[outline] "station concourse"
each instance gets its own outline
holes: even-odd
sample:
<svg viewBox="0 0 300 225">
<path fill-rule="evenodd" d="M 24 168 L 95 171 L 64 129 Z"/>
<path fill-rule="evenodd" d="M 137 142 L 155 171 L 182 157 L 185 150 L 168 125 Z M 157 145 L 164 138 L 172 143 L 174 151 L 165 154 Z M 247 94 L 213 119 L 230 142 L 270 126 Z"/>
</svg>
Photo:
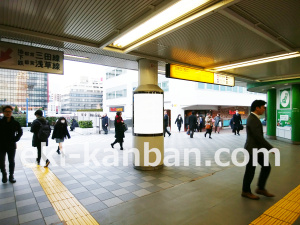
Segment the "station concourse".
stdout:
<svg viewBox="0 0 300 225">
<path fill-rule="evenodd" d="M 224 148 L 234 149 L 244 147 L 245 133 L 239 138 L 225 132 L 212 142 L 199 136 L 191 140 L 180 133 L 164 139 L 162 133 L 163 92 L 157 85 L 158 70 L 166 71 L 166 65 L 176 65 L 199 72 L 198 81 L 226 85 L 227 79 L 234 79 L 236 84 L 246 82 L 248 91 L 266 93 L 268 98 L 266 135 L 271 143 L 280 149 L 281 167 L 273 166 L 268 185 L 277 196 L 272 199 L 263 199 L 255 202 L 240 198 L 241 180 L 244 168 L 236 166 L 221 169 L 213 163 L 209 166 L 190 166 L 166 167 L 161 160 L 157 167 L 145 166 L 143 160 L 138 167 L 132 158 L 130 167 L 113 166 L 106 168 L 88 164 L 72 158 L 84 148 L 80 143 L 102 146 L 97 156 L 102 159 L 107 141 L 103 136 L 75 136 L 78 145 L 70 146 L 71 152 L 65 163 L 46 170 L 35 166 L 33 161 L 24 162 L 21 149 L 29 152 L 30 133 L 25 133 L 20 143 L 17 163 L 16 184 L 2 184 L 0 191 L 0 224 L 211 224 L 299 224 L 300 203 L 299 192 L 300 96 L 299 40 L 300 2 L 291 0 L 225 0 L 189 0 L 175 1 L 159 0 L 137 1 L 126 0 L 118 1 L 71 1 L 2 0 L 0 4 L 0 68 L 63 74 L 63 58 L 78 61 L 135 70 L 139 70 L 139 86 L 134 94 L 137 105 L 133 108 L 134 121 L 139 121 L 139 114 L 135 113 L 144 99 L 161 103 L 153 111 L 159 122 L 145 128 L 139 127 L 137 122 L 128 135 L 127 149 L 136 148 L 143 154 L 143 143 L 149 142 L 151 149 L 158 148 L 164 158 L 169 156 L 166 149 L 199 148 L 203 158 L 212 160 L 217 149 Z M 215 76 L 225 78 L 225 83 L 214 80 Z M 149 154 L 150 162 L 156 161 L 154 154 Z M 190 156 L 192 163 L 197 159 Z"/>
</svg>

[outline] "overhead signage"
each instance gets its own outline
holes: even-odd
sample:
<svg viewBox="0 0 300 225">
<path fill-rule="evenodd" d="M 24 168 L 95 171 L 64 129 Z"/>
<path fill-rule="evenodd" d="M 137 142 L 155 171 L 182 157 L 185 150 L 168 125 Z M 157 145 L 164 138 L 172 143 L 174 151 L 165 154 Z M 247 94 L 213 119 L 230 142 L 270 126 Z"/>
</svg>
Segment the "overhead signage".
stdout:
<svg viewBox="0 0 300 225">
<path fill-rule="evenodd" d="M 235 78 L 230 76 L 224 75 L 216 74 L 212 72 L 206 71 L 196 68 L 173 64 L 167 64 L 166 67 L 166 77 L 186 80 L 199 82 L 215 84 L 221 85 L 234 86 L 235 84 L 234 79 Z"/>
<path fill-rule="evenodd" d="M 235 81 L 234 77 L 226 75 L 216 74 L 215 72 L 214 77 L 214 84 L 224 85 L 229 86 L 235 86 Z"/>
<path fill-rule="evenodd" d="M 280 90 L 280 109 L 288 109 L 292 108 L 290 106 L 290 88 L 286 88 L 288 89 L 284 89 Z"/>
<path fill-rule="evenodd" d="M 63 51 L 57 51 L 28 46 L 22 45 L 3 42 L 0 42 L 0 68 L 13 69 L 17 70 L 32 71 L 37 72 L 59 74 L 63 74 Z"/>
<path fill-rule="evenodd" d="M 109 112 L 119 112 L 117 111 L 121 112 L 124 112 L 124 106 L 118 106 L 114 107 L 109 107 Z"/>
</svg>

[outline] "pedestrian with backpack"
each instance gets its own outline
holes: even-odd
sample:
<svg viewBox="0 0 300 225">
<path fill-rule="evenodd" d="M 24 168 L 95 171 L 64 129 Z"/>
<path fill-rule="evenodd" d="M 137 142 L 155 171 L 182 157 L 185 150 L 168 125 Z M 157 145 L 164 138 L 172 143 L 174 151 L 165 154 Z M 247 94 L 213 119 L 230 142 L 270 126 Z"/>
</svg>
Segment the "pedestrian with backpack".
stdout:
<svg viewBox="0 0 300 225">
<path fill-rule="evenodd" d="M 67 122 L 65 118 L 64 117 L 60 117 L 56 123 L 54 127 L 54 129 L 52 135 L 52 139 L 56 139 L 56 143 L 58 143 L 58 147 L 57 152 L 59 155 L 61 150 L 62 152 L 62 143 L 63 143 L 65 138 L 68 137 L 70 139 L 71 137 L 68 131 L 67 126 Z"/>
<path fill-rule="evenodd" d="M 42 146 L 48 146 L 48 139 L 50 135 L 51 131 L 51 129 L 48 121 L 43 117 L 43 113 L 40 109 L 35 112 L 36 119 L 32 123 L 30 132 L 32 132 L 33 133 L 32 144 L 33 147 L 37 147 L 37 156 L 36 161 L 37 165 L 40 165 L 41 156 L 45 161 L 46 163 L 45 166 L 47 168 L 50 163 L 50 162 L 42 152 Z"/>
</svg>

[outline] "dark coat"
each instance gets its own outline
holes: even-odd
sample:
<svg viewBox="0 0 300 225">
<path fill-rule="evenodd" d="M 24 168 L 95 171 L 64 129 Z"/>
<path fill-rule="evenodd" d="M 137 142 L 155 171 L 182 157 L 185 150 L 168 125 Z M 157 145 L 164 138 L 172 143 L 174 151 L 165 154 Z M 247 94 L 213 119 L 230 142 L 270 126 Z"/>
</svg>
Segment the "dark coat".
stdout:
<svg viewBox="0 0 300 225">
<path fill-rule="evenodd" d="M 246 129 L 247 135 L 246 142 L 244 146 L 244 147 L 251 155 L 253 152 L 253 148 L 257 148 L 258 150 L 262 148 L 266 148 L 268 150 L 272 149 L 273 147 L 270 143 L 266 141 L 263 135 L 263 129 L 261 121 L 252 113 L 251 113 L 248 118 L 247 120 Z"/>
<path fill-rule="evenodd" d="M 124 137 L 125 137 L 123 126 L 123 123 L 120 121 L 123 121 L 122 117 L 117 116 L 116 115 L 114 124 L 115 128 L 115 137 L 120 143 L 120 141 L 122 142 Z"/>
<path fill-rule="evenodd" d="M 189 116 L 189 129 L 191 130 L 192 129 L 196 129 L 197 125 L 197 117 L 196 116 L 192 114 L 192 115 Z"/>
<path fill-rule="evenodd" d="M 167 114 L 165 114 L 164 117 L 164 122 L 163 120 L 164 124 L 163 122 L 164 127 L 167 127 L 169 122 L 169 118 Z"/>
<path fill-rule="evenodd" d="M 79 127 L 78 122 L 74 119 L 73 118 L 72 123 L 70 127 L 72 130 L 76 127 Z"/>
<path fill-rule="evenodd" d="M 54 126 L 54 129 L 52 135 L 52 139 L 56 138 L 63 139 L 67 137 L 70 139 L 71 138 L 67 128 L 67 125 L 66 124 L 58 123 Z"/>
<path fill-rule="evenodd" d="M 16 142 L 18 142 L 23 134 L 23 131 L 18 121 L 15 120 L 14 117 L 11 117 L 11 121 L 7 123 L 7 119 L 8 118 L 4 117 L 0 120 L 0 151 L 7 151 L 7 149 L 16 149 Z"/>
<path fill-rule="evenodd" d="M 43 117 L 38 117 L 38 118 L 34 120 L 31 126 L 30 132 L 34 133 L 33 134 L 32 142 L 32 146 L 35 147 L 39 146 L 41 142 L 38 138 L 38 133 L 40 128 L 40 124 L 39 121 L 43 124 L 49 124 L 47 120 Z M 48 145 L 48 140 L 47 138 L 46 145 L 47 147 Z"/>
<path fill-rule="evenodd" d="M 177 127 L 181 127 L 182 123 L 183 125 L 183 120 L 181 116 L 180 118 L 178 117 L 175 122 L 175 125 L 177 122 Z"/>
<path fill-rule="evenodd" d="M 239 125 L 242 124 L 241 116 L 239 113 L 238 115 L 234 114 L 233 117 L 233 125 L 235 129 L 239 129 Z"/>
<path fill-rule="evenodd" d="M 106 123 L 108 126 L 108 118 L 109 117 L 106 116 L 102 117 L 102 127 L 105 127 Z"/>
</svg>

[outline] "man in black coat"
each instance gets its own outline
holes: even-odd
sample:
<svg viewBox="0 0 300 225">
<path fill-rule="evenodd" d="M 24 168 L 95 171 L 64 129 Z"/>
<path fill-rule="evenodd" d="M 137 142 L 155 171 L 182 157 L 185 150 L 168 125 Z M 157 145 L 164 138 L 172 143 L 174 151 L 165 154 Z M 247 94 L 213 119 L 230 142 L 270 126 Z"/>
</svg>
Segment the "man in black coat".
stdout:
<svg viewBox="0 0 300 225">
<path fill-rule="evenodd" d="M 171 133 L 167 130 L 167 127 L 169 123 L 169 118 L 167 112 L 168 111 L 164 111 L 164 119 L 163 123 L 164 127 L 164 138 L 165 136 L 166 131 L 170 137 Z"/>
<path fill-rule="evenodd" d="M 236 114 L 234 114 L 232 120 L 233 118 L 233 128 L 234 126 L 233 131 L 235 135 L 237 134 L 240 135 L 239 132 L 241 130 L 240 127 L 242 123 L 241 116 L 238 112 L 238 110 L 236 110 Z"/>
<path fill-rule="evenodd" d="M 190 134 L 190 138 L 193 138 L 194 131 L 197 127 L 197 117 L 195 115 L 195 111 L 192 111 L 192 115 L 189 116 L 189 126 Z"/>
<path fill-rule="evenodd" d="M 2 174 L 2 182 L 5 183 L 7 182 L 7 174 L 5 164 L 5 158 L 6 154 L 8 155 L 9 167 L 9 180 L 11 183 L 15 183 L 16 181 L 14 177 L 15 161 L 16 146 L 16 142 L 18 142 L 23 134 L 23 132 L 19 122 L 16 121 L 12 115 L 13 109 L 11 106 L 4 106 L 3 109 L 4 116 L 0 121 L 0 141 L 1 145 L 0 150 L 0 167 Z"/>
<path fill-rule="evenodd" d="M 264 148 L 270 150 L 274 147 L 270 143 L 266 141 L 263 135 L 263 129 L 262 124 L 258 116 L 261 115 L 265 112 L 265 106 L 266 102 L 262 100 L 255 100 L 251 106 L 251 113 L 248 118 L 246 127 L 247 137 L 246 142 L 244 148 L 248 151 L 250 156 L 249 161 L 246 166 L 246 168 L 243 180 L 242 196 L 250 199 L 257 200 L 260 198 L 251 192 L 251 184 L 255 174 L 256 167 L 253 163 L 253 148 L 260 149 Z M 257 154 L 257 160 L 261 167 L 261 171 L 259 177 L 256 193 L 268 197 L 274 197 L 274 195 L 268 192 L 265 188 L 266 182 L 271 170 L 270 162 L 267 166 L 264 166 L 264 154 L 261 152 Z"/>
<path fill-rule="evenodd" d="M 104 130 L 105 134 L 108 134 L 108 118 L 106 113 L 105 113 L 102 118 L 102 129 Z"/>
</svg>

